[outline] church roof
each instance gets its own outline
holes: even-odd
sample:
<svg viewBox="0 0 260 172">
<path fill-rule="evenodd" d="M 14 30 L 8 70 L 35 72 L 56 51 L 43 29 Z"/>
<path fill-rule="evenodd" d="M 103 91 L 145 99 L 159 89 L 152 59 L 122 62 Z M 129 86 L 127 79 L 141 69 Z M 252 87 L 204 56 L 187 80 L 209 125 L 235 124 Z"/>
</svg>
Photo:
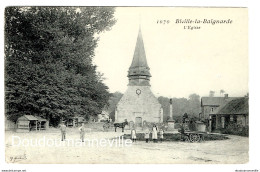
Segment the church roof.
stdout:
<svg viewBox="0 0 260 172">
<path fill-rule="evenodd" d="M 144 47 L 143 39 L 142 36 L 141 29 L 139 29 L 139 31 L 136 44 L 134 54 L 132 63 L 130 68 L 139 67 L 148 67 L 147 61 L 146 59 L 146 55 Z"/>
<path fill-rule="evenodd" d="M 136 44 L 133 58 L 132 63 L 129 69 L 129 73 L 128 76 L 141 76 L 139 75 L 146 76 L 151 76 L 150 71 L 149 73 L 150 68 L 149 68 L 147 63 L 145 50 L 142 36 L 141 29 L 139 29 L 139 31 Z"/>
</svg>

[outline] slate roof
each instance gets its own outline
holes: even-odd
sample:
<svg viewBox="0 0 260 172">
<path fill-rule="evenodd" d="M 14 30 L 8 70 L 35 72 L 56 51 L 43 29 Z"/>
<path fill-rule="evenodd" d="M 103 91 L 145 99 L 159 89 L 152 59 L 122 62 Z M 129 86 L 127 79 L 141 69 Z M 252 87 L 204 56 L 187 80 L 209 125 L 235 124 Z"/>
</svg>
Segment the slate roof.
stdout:
<svg viewBox="0 0 260 172">
<path fill-rule="evenodd" d="M 38 121 L 47 121 L 47 120 L 38 116 L 35 116 L 35 119 L 36 117 Z"/>
<path fill-rule="evenodd" d="M 233 115 L 238 114 L 249 114 L 249 110 L 248 97 L 240 97 L 242 98 L 237 98 L 232 100 L 225 104 L 221 106 L 211 113 L 212 114 L 235 114 Z"/>
<path fill-rule="evenodd" d="M 20 120 L 26 120 L 33 121 L 37 121 L 38 119 L 31 115 L 23 115 L 25 116 L 21 116 L 21 117 L 17 119 Z"/>
<path fill-rule="evenodd" d="M 128 77 L 131 76 L 151 76 L 150 72 L 150 68 L 149 68 L 147 63 L 145 50 L 142 36 L 141 29 L 139 29 L 139 31 L 136 44 L 133 58 L 132 63 L 129 69 L 128 73 Z"/>
<path fill-rule="evenodd" d="M 202 97 L 201 100 L 201 105 L 204 106 L 220 106 L 224 104 L 228 103 L 228 102 L 233 100 L 237 98 L 235 97 L 226 97 L 228 98 L 222 97 Z"/>
</svg>

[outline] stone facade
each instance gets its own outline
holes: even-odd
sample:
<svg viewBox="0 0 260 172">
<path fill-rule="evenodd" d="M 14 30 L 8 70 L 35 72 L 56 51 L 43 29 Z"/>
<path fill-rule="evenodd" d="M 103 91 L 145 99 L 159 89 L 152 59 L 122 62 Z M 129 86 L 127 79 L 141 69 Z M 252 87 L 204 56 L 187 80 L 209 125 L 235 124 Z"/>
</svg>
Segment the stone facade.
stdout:
<svg viewBox="0 0 260 172">
<path fill-rule="evenodd" d="M 163 122 L 163 111 L 161 105 L 157 99 L 151 91 L 150 86 L 150 76 L 151 78 L 150 69 L 147 63 L 141 30 L 139 32 L 137 39 L 134 55 L 131 65 L 128 72 L 128 76 L 129 82 L 128 87 L 125 93 L 118 103 L 115 112 L 115 122 L 123 122 L 126 120 L 132 124 L 134 123 L 136 127 L 143 126 L 144 121 L 154 123 L 158 123 Z"/>
<path fill-rule="evenodd" d="M 158 123 L 163 122 L 163 111 L 161 107 L 161 105 L 151 91 L 149 86 L 128 86 L 128 88 L 124 95 L 121 99 L 117 105 L 117 107 L 115 115 L 116 121 L 121 122 L 123 122 L 126 118 L 128 122 L 129 121 L 133 121 L 137 126 L 138 124 L 136 123 L 142 123 L 142 125 L 144 121 Z M 139 95 L 136 93 L 140 92 Z"/>
</svg>

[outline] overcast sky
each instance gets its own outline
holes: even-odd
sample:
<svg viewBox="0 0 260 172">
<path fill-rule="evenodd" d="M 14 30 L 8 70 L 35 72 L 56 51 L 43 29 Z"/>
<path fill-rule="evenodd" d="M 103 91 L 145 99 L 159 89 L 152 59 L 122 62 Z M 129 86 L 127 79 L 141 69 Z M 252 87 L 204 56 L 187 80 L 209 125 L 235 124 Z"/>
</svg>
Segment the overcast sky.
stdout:
<svg viewBox="0 0 260 172">
<path fill-rule="evenodd" d="M 98 71 L 102 72 L 106 78 L 105 83 L 109 88 L 110 92 L 118 91 L 123 93 L 126 91 L 128 82 L 127 73 L 133 57 L 139 26 L 141 27 L 146 55 L 151 74 L 151 88 L 155 96 L 182 97 L 187 97 L 194 92 L 202 96 L 208 96 L 210 90 L 216 91 L 215 96 L 219 96 L 219 91 L 222 89 L 231 96 L 244 96 L 248 91 L 248 57 L 247 8 L 190 8 L 156 7 L 117 7 L 115 13 L 116 23 L 111 30 L 101 34 L 99 44 L 96 50 L 96 55 L 94 62 L 98 67 Z M 231 19 L 233 24 L 175 24 L 176 19 L 187 19 L 196 20 L 213 19 L 217 20 L 224 19 Z M 200 26 L 200 29 L 194 30 L 184 29 L 184 26 Z M 165 20 L 169 20 L 169 24 L 156 24 L 159 19 Z"/>
</svg>

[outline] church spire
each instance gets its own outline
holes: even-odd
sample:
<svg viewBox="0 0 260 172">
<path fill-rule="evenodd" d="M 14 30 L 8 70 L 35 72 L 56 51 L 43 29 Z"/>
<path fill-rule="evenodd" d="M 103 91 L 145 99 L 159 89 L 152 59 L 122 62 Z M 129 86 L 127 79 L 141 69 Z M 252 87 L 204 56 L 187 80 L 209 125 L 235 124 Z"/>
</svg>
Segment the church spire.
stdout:
<svg viewBox="0 0 260 172">
<path fill-rule="evenodd" d="M 146 57 L 143 40 L 142 36 L 141 27 L 139 27 L 139 31 L 136 44 L 133 58 L 132 63 L 129 69 L 128 74 L 129 81 L 129 85 L 145 85 L 150 86 L 149 81 L 151 76 L 150 72 L 150 68 L 148 66 L 147 62 Z"/>
</svg>

